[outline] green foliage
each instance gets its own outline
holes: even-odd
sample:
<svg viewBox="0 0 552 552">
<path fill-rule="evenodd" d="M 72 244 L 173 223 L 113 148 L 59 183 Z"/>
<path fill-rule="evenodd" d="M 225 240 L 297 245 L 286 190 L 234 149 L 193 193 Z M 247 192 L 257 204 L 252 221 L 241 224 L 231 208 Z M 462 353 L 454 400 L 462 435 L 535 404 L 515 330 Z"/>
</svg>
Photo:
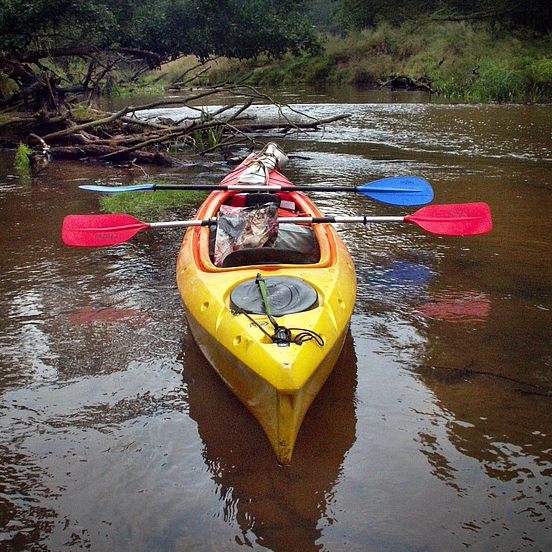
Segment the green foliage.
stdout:
<svg viewBox="0 0 552 552">
<path fill-rule="evenodd" d="M 246 67 L 230 66 L 225 74 L 218 74 L 216 79 L 237 78 L 249 73 L 252 84 L 282 84 L 302 82 L 309 84 L 345 84 L 379 86 L 396 78 L 428 85 L 440 96 L 451 101 L 509 102 L 534 101 L 550 98 L 552 91 L 552 60 L 545 54 L 551 50 L 549 38 L 523 40 L 511 34 L 498 35 L 489 25 L 454 22 L 417 21 L 395 26 L 382 22 L 374 28 L 327 38 L 324 54 L 305 54 L 299 57 L 287 56 L 275 64 L 266 59 L 258 60 L 258 66 L 250 62 Z"/>
<path fill-rule="evenodd" d="M 449 100 L 466 100 L 482 102 L 509 102 L 536 101 L 547 93 L 546 86 L 538 87 L 531 72 L 533 67 L 539 66 L 532 56 L 531 51 L 539 42 L 523 41 L 512 35 L 497 36 L 488 25 L 471 25 L 464 22 L 457 23 L 434 24 L 426 28 L 427 47 L 410 57 L 405 64 L 405 71 L 412 74 L 421 75 L 432 84 L 432 88 Z M 540 41 L 541 49 L 546 49 L 546 41 Z"/>
<path fill-rule="evenodd" d="M 396 25 L 410 19 L 414 19 L 421 15 L 426 15 L 436 10 L 441 3 L 437 0 L 371 0 L 367 2 L 364 0 L 341 0 L 339 3 L 339 17 L 345 26 L 349 29 L 359 30 L 374 27 L 383 21 Z"/>
<path fill-rule="evenodd" d="M 462 20 L 472 22 L 485 21 L 492 25 L 497 25 L 513 30 L 521 28 L 528 28 L 543 33 L 552 31 L 552 3 L 548 0 L 525 0 L 521 2 L 517 0 L 372 0 L 368 2 L 364 0 L 340 0 L 339 5 L 339 17 L 348 30 L 357 30 L 374 27 L 383 20 L 395 25 L 429 15 L 441 20 Z"/>
<path fill-rule="evenodd" d="M 530 61 L 526 67 L 527 76 L 529 80 L 532 93 L 535 101 L 544 96 L 552 97 L 552 58 L 540 59 Z"/>
<path fill-rule="evenodd" d="M 74 53 L 104 49 L 133 48 L 136 56 L 142 55 L 154 65 L 164 60 L 190 53 L 204 59 L 213 54 L 239 58 L 250 58 L 264 52 L 274 55 L 316 47 L 314 36 L 305 16 L 305 1 L 289 0 L 258 0 L 247 2 L 235 0 L 133 0 L 4 0 L 0 5 L 0 50 L 24 57 L 24 53 L 43 51 L 52 56 L 58 48 L 72 49 Z"/>
<path fill-rule="evenodd" d="M 2 72 L 0 70 L 0 100 L 10 98 L 18 89 L 17 83 Z"/>
<path fill-rule="evenodd" d="M 528 67 L 528 71 L 530 76 L 532 80 L 535 84 L 541 84 L 549 86 L 552 86 L 552 58 L 547 59 L 539 59 L 531 62 Z"/>
<path fill-rule="evenodd" d="M 240 65 L 230 65 L 230 78 L 251 71 L 251 82 L 267 84 L 300 82 L 317 83 L 379 84 L 398 76 L 430 82 L 433 88 L 448 98 L 487 98 L 495 100 L 535 98 L 551 93 L 549 56 L 528 51 L 529 33 L 520 31 L 521 26 L 543 32 L 552 30 L 552 3 L 548 0 L 406 0 L 302 0 L 142 0 L 1 0 L 0 12 L 0 94 L 19 92 L 31 108 L 39 109 L 53 86 L 74 84 L 95 85 L 113 93 L 125 93 L 128 89 L 103 68 L 113 66 L 116 52 L 132 52 L 132 61 L 127 57 L 125 67 L 131 75 L 137 70 L 138 60 L 152 68 L 186 54 L 204 59 L 215 55 L 240 60 Z M 343 30 L 336 12 L 356 32 L 328 39 L 323 52 L 313 32 L 313 21 L 329 29 Z M 216 131 L 197 137 L 205 145 L 217 143 Z M 520 40 L 499 33 L 498 29 L 517 29 Z M 485 17 L 486 25 L 473 23 Z M 33 104 L 24 88 L 32 91 Z"/>
<path fill-rule="evenodd" d="M 32 181 L 32 174 L 33 170 L 31 164 L 31 159 L 30 157 L 33 153 L 32 149 L 27 146 L 26 144 L 20 143 L 15 153 L 14 160 L 14 167 L 19 179 L 20 184 L 29 185 Z"/>
<path fill-rule="evenodd" d="M 143 191 L 114 194 L 103 194 L 100 198 L 100 209 L 104 212 L 113 213 L 122 212 L 131 214 L 137 217 L 150 218 L 158 215 L 164 212 L 180 208 L 186 205 L 197 205 L 206 198 L 206 193 L 201 191 L 185 191 L 157 190 L 155 191 Z"/>
<path fill-rule="evenodd" d="M 130 81 L 135 88 L 140 85 L 139 77 L 147 70 L 184 56 L 195 56 L 202 61 L 219 56 L 246 60 L 262 54 L 277 57 L 289 52 L 315 51 L 318 45 L 306 15 L 307 0 L 220 0 L 216 2 L 209 0 L 1 0 L 0 5 L 0 74 L 5 75 L 0 82 L 0 90 L 5 82 L 15 82 L 17 92 L 11 98 L 14 103 L 20 99 L 24 108 L 31 111 L 61 115 L 74 93 L 122 95 L 128 91 Z"/>
<path fill-rule="evenodd" d="M 310 23 L 316 27 L 320 32 L 339 33 L 346 31 L 343 21 L 339 18 L 340 4 L 341 2 L 334 0 L 311 0 L 308 14 Z"/>
<path fill-rule="evenodd" d="M 204 152 L 216 148 L 220 142 L 220 140 L 223 130 L 222 126 L 211 126 L 206 128 L 195 130 L 192 135 L 194 146 L 199 152 Z"/>
<path fill-rule="evenodd" d="M 488 102 L 492 101 L 501 102 L 518 102 L 523 100 L 524 92 L 526 89 L 526 80 L 522 71 L 514 68 L 505 64 L 499 65 L 492 63 L 488 63 L 479 72 L 468 92 L 468 97 L 473 100 L 481 102 Z"/>
<path fill-rule="evenodd" d="M 99 37 L 106 36 L 113 32 L 117 25 L 113 12 L 109 9 L 109 4 L 116 4 L 116 0 L 42 0 L 4 0 L 0 6 L 0 49 L 15 53 L 22 53 L 31 47 L 35 49 L 45 49 L 57 47 L 62 43 L 66 44 L 73 41 L 79 41 L 83 43 L 87 41 L 99 42 Z"/>
<path fill-rule="evenodd" d="M 30 156 L 33 152 L 26 144 L 20 143 L 15 153 L 14 160 L 14 166 L 20 174 L 29 175 L 31 172 Z"/>
</svg>

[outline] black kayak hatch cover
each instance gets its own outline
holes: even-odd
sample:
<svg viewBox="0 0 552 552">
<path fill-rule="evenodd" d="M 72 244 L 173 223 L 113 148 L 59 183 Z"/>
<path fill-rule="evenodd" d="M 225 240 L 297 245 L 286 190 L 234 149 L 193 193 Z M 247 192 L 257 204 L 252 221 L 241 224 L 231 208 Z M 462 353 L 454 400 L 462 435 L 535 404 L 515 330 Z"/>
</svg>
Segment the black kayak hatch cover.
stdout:
<svg viewBox="0 0 552 552">
<path fill-rule="evenodd" d="M 309 310 L 317 304 L 318 294 L 312 286 L 300 278 L 283 276 L 263 277 L 269 306 L 272 316 L 280 316 Z M 237 285 L 231 292 L 230 299 L 233 309 L 251 314 L 267 314 L 257 280 L 253 278 Z"/>
</svg>

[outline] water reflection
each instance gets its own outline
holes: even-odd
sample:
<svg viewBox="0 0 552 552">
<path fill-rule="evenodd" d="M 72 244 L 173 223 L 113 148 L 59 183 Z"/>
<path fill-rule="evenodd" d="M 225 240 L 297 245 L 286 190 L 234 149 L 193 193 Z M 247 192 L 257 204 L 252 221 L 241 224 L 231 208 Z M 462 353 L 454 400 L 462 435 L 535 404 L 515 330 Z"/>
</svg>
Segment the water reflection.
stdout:
<svg viewBox="0 0 552 552">
<path fill-rule="evenodd" d="M 326 505 L 340 477 L 342 463 L 355 438 L 355 423 L 356 356 L 350 333 L 346 340 L 343 352 L 332 373 L 308 412 L 300 431 L 291 465 L 284 467 L 277 464 L 272 450 L 260 426 L 224 385 L 206 361 L 193 341 L 188 341 L 182 352 L 183 374 L 188 390 L 190 416 L 198 423 L 198 431 L 203 443 L 203 458 L 218 488 L 218 494 L 223 504 L 224 520 L 229 523 L 237 522 L 241 534 L 236 541 L 246 546 L 261 545 L 272 551 L 301 552 L 320 550 L 321 526 L 335 521 Z"/>
<path fill-rule="evenodd" d="M 0 543 L 2 550 L 186 551 L 289 550 L 295 541 L 297 550 L 376 552 L 526 550 L 550 550 L 552 435 L 552 299 L 550 191 L 551 111 L 549 106 L 461 106 L 413 105 L 412 94 L 389 106 L 393 98 L 311 95 L 294 90 L 287 97 L 296 104 L 317 103 L 326 116 L 355 108 L 355 116 L 322 131 L 279 138 L 293 157 L 285 172 L 296 183 L 359 185 L 389 175 L 418 174 L 433 183 L 436 203 L 484 200 L 490 204 L 495 222 L 492 232 L 481 237 L 451 238 L 430 235 L 413 226 L 339 225 L 339 230 L 355 261 L 359 290 L 345 354 L 305 420 L 291 467 L 279 468 L 261 430 L 190 343 L 174 278 L 174 261 L 183 232 L 141 233 L 129 243 L 101 250 L 77 250 L 63 247 L 58 230 L 65 214 L 98 212 L 98 197 L 78 189 L 78 184 L 133 179 L 132 169 L 56 162 L 29 182 L 13 175 L 10 156 L 0 155 L 0 309 L 0 462 L 1 466 Z M 376 204 L 361 195 L 311 195 L 327 214 L 406 214 L 411 210 Z M 229 168 L 208 159 L 166 177 L 188 182 L 215 182 Z M 190 207 L 182 207 L 182 218 L 189 218 Z"/>
<path fill-rule="evenodd" d="M 457 520 L 463 543 L 468 547 L 493 538 L 497 549 L 519 550 L 549 541 L 550 495 L 548 488 L 552 467 L 552 417 L 549 400 L 552 396 L 550 320 L 549 316 L 550 292 L 537 285 L 531 261 L 517 273 L 517 294 L 506 297 L 487 283 L 489 261 L 483 252 L 474 255 L 475 248 L 449 242 L 442 244 L 430 254 L 422 249 L 405 249 L 401 255 L 379 254 L 361 268 L 361 300 L 357 311 L 369 312 L 374 319 L 368 335 L 376 337 L 382 354 L 394 355 L 431 396 L 419 404 L 409 396 L 410 415 L 417 423 L 398 422 L 414 433 L 418 450 L 425 458 L 432 477 L 453 491 L 458 498 Z M 448 526 L 452 519 L 442 519 L 443 526 Z M 535 252 L 525 251 L 528 261 Z"/>
<path fill-rule="evenodd" d="M 176 372 L 164 369 L 161 363 L 143 364 L 131 363 L 124 369 L 102 374 L 91 371 L 89 375 L 60 383 L 44 383 L 4 393 L 0 406 L 3 412 L 3 425 L 10 430 L 0 441 L 0 460 L 3 474 L 2 517 L 5 524 L 2 537 L 7 550 L 48 550 L 75 549 L 112 550 L 109 540 L 113 537 L 118 543 L 131 542 L 129 549 L 144 550 L 139 538 L 124 533 L 140 518 L 143 522 L 149 515 L 148 539 L 161 539 L 152 529 L 159 523 L 157 511 L 151 513 L 144 507 L 142 495 L 151 493 L 150 502 L 157 501 L 163 467 L 163 459 L 175 446 L 187 425 L 185 394 Z M 194 442 L 187 438 L 186 445 L 178 450 L 179 455 Z M 141 533 L 138 528 L 131 533 Z"/>
<path fill-rule="evenodd" d="M 488 317 L 492 303 L 486 294 L 474 292 L 460 292 L 448 290 L 444 290 L 433 296 L 431 300 L 417 306 L 415 314 L 426 319 L 431 318 L 458 322 L 465 321 L 483 321 Z"/>
<path fill-rule="evenodd" d="M 426 387 L 434 393 L 440 413 L 435 421 L 444 431 L 428 425 L 419 431 L 417 441 L 431 468 L 431 473 L 456 491 L 459 497 L 470 497 L 479 485 L 482 498 L 487 504 L 482 512 L 474 510 L 464 523 L 465 528 L 477 535 L 490 538 L 495 537 L 498 542 L 509 543 L 513 550 L 548 540 L 550 505 L 549 479 L 552 474 L 552 417 L 550 413 L 551 385 L 533 383 L 536 375 L 528 371 L 515 377 L 508 377 L 508 368 L 490 369 L 481 362 L 473 349 L 474 345 L 458 339 L 460 334 L 443 322 L 431 322 L 427 332 L 428 340 L 425 354 L 420 355 L 420 365 L 416 369 Z M 504 530 L 506 526 L 510 531 L 517 526 L 521 529 L 509 540 Z M 446 343 L 446 365 L 443 356 L 444 352 L 441 343 Z M 454 342 L 465 346 L 454 351 Z M 477 463 L 468 469 L 470 457 Z M 450 453 L 451 444 L 456 452 Z M 474 333 L 473 326 L 467 333 Z"/>
</svg>

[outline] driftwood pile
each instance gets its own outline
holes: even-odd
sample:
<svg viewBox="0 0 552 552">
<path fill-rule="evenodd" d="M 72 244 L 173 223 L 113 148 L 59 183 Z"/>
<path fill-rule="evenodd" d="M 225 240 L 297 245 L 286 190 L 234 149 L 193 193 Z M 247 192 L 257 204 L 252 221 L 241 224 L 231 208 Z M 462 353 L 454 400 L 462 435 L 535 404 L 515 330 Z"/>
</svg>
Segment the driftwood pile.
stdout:
<svg viewBox="0 0 552 552">
<path fill-rule="evenodd" d="M 65 159 L 91 159 L 115 163 L 151 164 L 168 166 L 181 165 L 182 152 L 188 148 L 203 154 L 219 148 L 224 149 L 245 141 L 255 142 L 261 133 L 274 132 L 286 133 L 293 130 L 315 129 L 346 116 L 341 116 L 319 120 L 303 115 L 300 119 L 308 122 L 293 122 L 283 115 L 283 106 L 252 89 L 246 94 L 241 90 L 238 97 L 246 99 L 242 104 L 233 103 L 208 110 L 197 106 L 209 96 L 210 104 L 217 93 L 228 99 L 230 93 L 238 93 L 222 86 L 169 99 L 165 99 L 140 106 L 128 106 L 115 113 L 109 113 L 88 109 L 89 119 L 77 123 L 68 109 L 65 115 L 46 118 L 36 114 L 25 117 L 19 117 L 1 125 L 21 126 L 28 129 L 26 143 L 33 149 L 32 160 L 35 171 L 42 170 L 50 158 Z M 246 113 L 255 102 L 270 103 L 277 106 L 281 115 L 276 122 L 260 122 Z M 171 106 L 190 108 L 192 115 L 177 121 L 161 117 L 145 118 L 144 111 Z"/>
</svg>

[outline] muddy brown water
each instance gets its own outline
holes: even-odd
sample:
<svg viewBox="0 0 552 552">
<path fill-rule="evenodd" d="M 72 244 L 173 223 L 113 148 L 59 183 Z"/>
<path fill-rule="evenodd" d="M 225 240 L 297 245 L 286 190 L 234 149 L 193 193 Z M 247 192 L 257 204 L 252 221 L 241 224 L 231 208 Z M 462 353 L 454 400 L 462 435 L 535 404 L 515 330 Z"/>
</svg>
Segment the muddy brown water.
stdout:
<svg viewBox="0 0 552 552">
<path fill-rule="evenodd" d="M 290 467 L 278 466 L 260 428 L 209 367 L 189 334 L 175 283 L 174 266 L 182 230 L 142 232 L 126 244 L 100 249 L 67 248 L 60 241 L 60 224 L 66 214 L 98 212 L 98 197 L 77 188 L 82 183 L 131 182 L 140 172 L 81 163 L 54 162 L 32 181 L 16 175 L 9 151 L 0 153 L 0 429 L 0 550 L 177 552 L 247 550 L 285 552 L 543 551 L 552 549 L 552 250 L 552 108 L 548 106 L 452 105 L 433 103 L 418 95 L 298 91 L 281 95 L 300 110 L 323 117 L 349 112 L 352 116 L 317 132 L 277 139 L 292 156 L 286 173 L 295 183 L 359 185 L 382 177 L 413 174 L 425 177 L 435 188 L 435 203 L 486 201 L 491 207 L 495 228 L 486 236 L 445 237 L 428 234 L 414 225 L 341 225 L 340 231 L 356 263 L 358 296 L 345 349 L 332 375 L 304 420 Z M 417 209 L 377 204 L 360 195 L 312 194 L 326 214 L 406 214 Z M 230 167 L 207 159 L 164 176 L 187 182 L 218 182 Z M 280 117 L 271 108 L 257 107 L 259 118 Z M 194 204 L 169 215 L 190 218 Z"/>
</svg>

